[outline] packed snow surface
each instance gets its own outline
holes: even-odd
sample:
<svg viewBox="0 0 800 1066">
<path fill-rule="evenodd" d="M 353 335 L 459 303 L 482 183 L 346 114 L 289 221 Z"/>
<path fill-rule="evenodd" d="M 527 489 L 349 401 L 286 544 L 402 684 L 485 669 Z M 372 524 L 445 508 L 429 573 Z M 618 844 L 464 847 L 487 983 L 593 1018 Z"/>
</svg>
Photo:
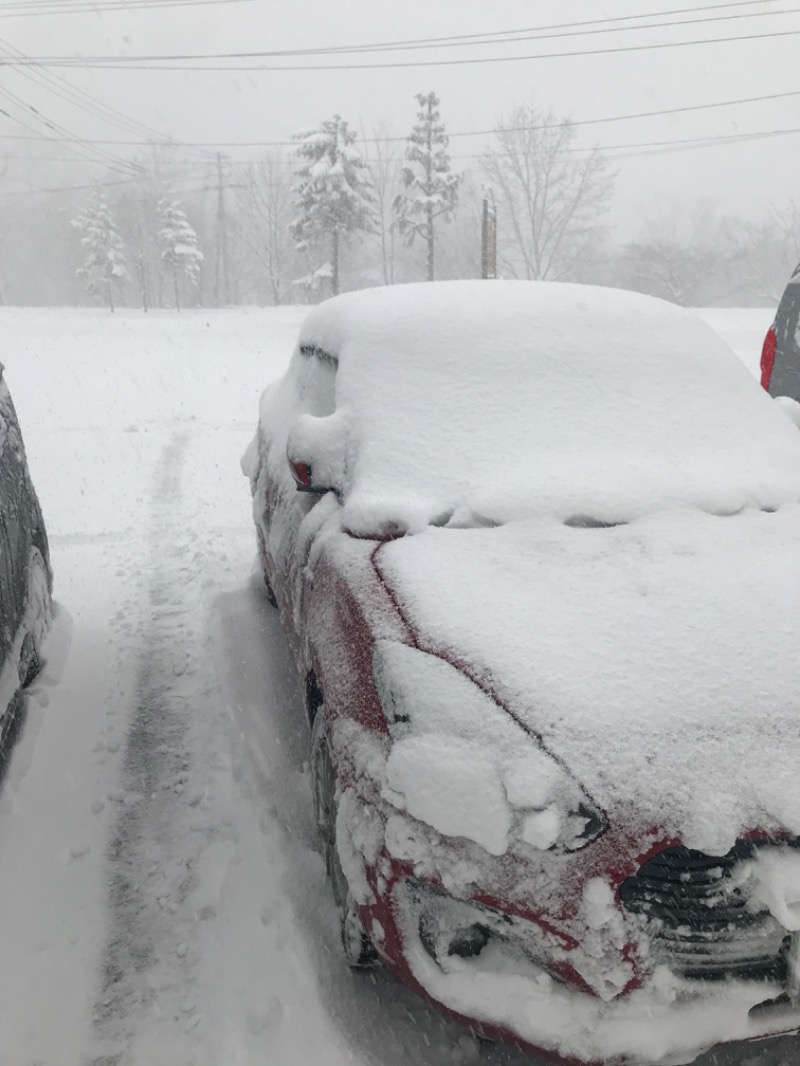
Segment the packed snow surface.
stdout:
<svg viewBox="0 0 800 1066">
<path fill-rule="evenodd" d="M 298 376 L 311 348 L 339 360 L 335 386 L 337 430 L 348 429 L 340 453 L 341 474 L 335 484 L 344 494 L 346 523 L 356 533 L 395 527 L 414 532 L 430 523 L 502 521 L 545 512 L 567 518 L 586 514 L 607 521 L 629 520 L 662 505 L 690 504 L 729 514 L 745 506 L 775 506 L 800 497 L 800 438 L 725 345 L 692 311 L 633 293 L 583 286 L 522 282 L 455 282 L 432 285 L 408 285 L 348 294 L 316 307 L 305 320 L 291 375 Z M 264 427 L 287 417 L 287 392 L 280 389 L 268 393 L 261 408 Z M 325 438 L 328 413 L 311 412 Z M 307 418 L 302 433 L 307 449 L 314 453 Z"/>
</svg>

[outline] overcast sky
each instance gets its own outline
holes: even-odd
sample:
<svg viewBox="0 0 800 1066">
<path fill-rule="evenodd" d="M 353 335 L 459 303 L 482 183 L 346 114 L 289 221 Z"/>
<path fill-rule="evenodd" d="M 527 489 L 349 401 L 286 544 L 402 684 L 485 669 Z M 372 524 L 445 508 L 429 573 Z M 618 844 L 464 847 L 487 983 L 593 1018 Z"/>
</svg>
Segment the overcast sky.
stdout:
<svg viewBox="0 0 800 1066">
<path fill-rule="evenodd" d="M 651 13 L 655 22 L 714 17 L 718 20 L 685 26 L 606 32 L 510 44 L 330 58 L 298 57 L 293 63 L 404 62 L 494 56 L 540 56 L 544 53 L 613 48 L 651 43 L 797 31 L 784 36 L 659 50 L 418 68 L 239 72 L 57 69 L 53 72 L 138 120 L 180 140 L 217 141 L 283 140 L 337 111 L 365 130 L 384 120 L 396 134 L 405 135 L 415 115 L 414 93 L 434 89 L 441 98 L 443 116 L 451 133 L 488 129 L 519 104 L 530 103 L 577 121 L 800 90 L 800 7 L 789 0 L 756 0 L 751 4 L 692 5 L 684 0 L 403 0 L 397 4 L 371 0 L 227 0 L 191 7 L 7 17 L 0 2 L 0 40 L 32 56 L 135 55 L 266 51 L 486 33 Z M 622 236 L 633 230 L 638 218 L 668 206 L 673 199 L 712 198 L 722 211 L 755 216 L 793 196 L 800 202 L 800 133 L 733 145 L 620 159 L 614 218 Z M 580 144 L 616 145 L 800 128 L 800 95 L 784 99 L 662 117 L 581 127 Z M 115 138 L 126 134 L 77 109 L 18 70 L 4 71 L 3 87 L 80 136 Z M 486 137 L 453 137 L 452 155 L 473 156 L 486 144 Z M 26 133 L 20 125 L 0 115 L 1 133 Z M 226 149 L 233 158 L 253 158 L 258 149 Z M 24 143 L 0 141 L 12 154 L 25 151 Z M 750 13 L 758 17 L 720 20 L 719 16 Z M 39 154 L 57 155 L 52 146 L 38 147 Z M 42 170 L 35 175 L 44 185 L 52 175 Z M 20 116 L 19 104 L 12 101 L 8 112 Z M 685 14 L 655 15 L 684 7 Z M 27 0 L 30 11 L 43 0 Z M 467 157 L 453 165 L 473 165 Z"/>
</svg>

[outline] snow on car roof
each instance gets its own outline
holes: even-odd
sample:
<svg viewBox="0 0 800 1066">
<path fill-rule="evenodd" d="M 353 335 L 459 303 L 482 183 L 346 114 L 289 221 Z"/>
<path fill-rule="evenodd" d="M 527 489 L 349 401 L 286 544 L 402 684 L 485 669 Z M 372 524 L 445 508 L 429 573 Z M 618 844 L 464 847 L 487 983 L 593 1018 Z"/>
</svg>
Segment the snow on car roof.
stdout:
<svg viewBox="0 0 800 1066">
<path fill-rule="evenodd" d="M 564 519 L 585 514 L 606 522 L 625 521 L 666 504 L 692 504 L 716 513 L 731 513 L 745 506 L 775 507 L 800 497 L 800 436 L 719 337 L 691 311 L 639 294 L 589 286 L 527 282 L 444 282 L 367 290 L 328 300 L 310 312 L 301 331 L 300 346 L 321 349 L 338 360 L 335 419 L 346 436 L 346 457 L 341 486 L 348 528 L 369 533 L 388 522 L 413 533 L 429 524 L 501 522 L 535 513 L 552 512 Z M 343 439 L 320 426 L 320 439 Z"/>
</svg>

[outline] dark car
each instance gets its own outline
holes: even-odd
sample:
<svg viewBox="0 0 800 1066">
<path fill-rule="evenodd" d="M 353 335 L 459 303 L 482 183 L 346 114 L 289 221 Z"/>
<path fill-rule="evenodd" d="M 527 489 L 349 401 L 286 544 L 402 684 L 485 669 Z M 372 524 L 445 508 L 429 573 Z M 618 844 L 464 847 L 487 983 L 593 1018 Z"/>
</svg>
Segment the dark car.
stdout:
<svg viewBox="0 0 800 1066">
<path fill-rule="evenodd" d="M 566 1063 L 685 1063 L 712 1045 L 800 1030 L 800 732 L 800 435 L 727 346 L 693 312 L 634 293 L 548 283 L 466 281 L 389 287 L 339 296 L 309 313 L 286 374 L 262 395 L 258 428 L 242 465 L 251 482 L 260 561 L 306 691 L 315 813 L 350 964 L 359 969 L 379 959 L 418 994 L 489 1039 L 504 1039 Z"/>
<path fill-rule="evenodd" d="M 21 432 L 14 405 L 0 365 L 0 750 L 6 747 L 16 717 L 22 689 L 36 677 L 42 667 L 42 644 L 52 618 L 52 573 L 46 532 L 41 510 L 28 468 Z"/>
<path fill-rule="evenodd" d="M 764 339 L 761 358 L 761 384 L 773 397 L 786 396 L 800 402 L 800 264 L 791 277 L 778 307 L 775 319 Z"/>
</svg>

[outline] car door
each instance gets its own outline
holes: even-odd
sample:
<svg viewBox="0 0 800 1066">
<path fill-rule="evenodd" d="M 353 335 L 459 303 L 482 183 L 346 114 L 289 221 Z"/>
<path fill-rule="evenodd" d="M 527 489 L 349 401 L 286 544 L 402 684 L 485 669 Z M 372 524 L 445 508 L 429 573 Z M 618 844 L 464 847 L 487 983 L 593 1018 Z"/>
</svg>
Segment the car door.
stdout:
<svg viewBox="0 0 800 1066">
<path fill-rule="evenodd" d="M 281 609 L 285 628 L 297 654 L 302 646 L 300 623 L 304 575 L 314 536 L 306 536 L 309 526 L 306 520 L 311 512 L 319 506 L 324 496 L 310 492 L 299 491 L 287 459 L 277 464 L 266 486 L 263 530 L 265 537 L 272 588 Z M 309 347 L 301 350 L 296 370 L 296 409 L 298 415 L 306 414 L 322 418 L 335 412 L 335 385 L 337 360 L 320 349 Z M 286 455 L 286 439 L 277 442 L 282 457 Z"/>
</svg>

